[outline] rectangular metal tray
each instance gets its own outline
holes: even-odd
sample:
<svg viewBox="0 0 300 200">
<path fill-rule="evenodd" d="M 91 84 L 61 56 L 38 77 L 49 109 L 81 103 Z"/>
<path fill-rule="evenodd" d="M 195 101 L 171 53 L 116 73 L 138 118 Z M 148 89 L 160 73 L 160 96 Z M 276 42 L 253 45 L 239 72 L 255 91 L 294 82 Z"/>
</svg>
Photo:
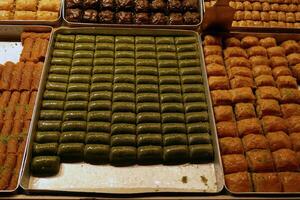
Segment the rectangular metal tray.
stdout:
<svg viewBox="0 0 300 200">
<path fill-rule="evenodd" d="M 172 35 L 189 35 L 199 37 L 196 32 L 188 31 L 165 30 L 133 29 L 109 29 L 89 28 L 91 29 L 76 28 L 70 29 L 66 28 L 62 28 L 55 31 L 52 36 L 51 45 L 46 58 L 46 64 L 42 74 L 42 78 L 38 93 L 32 121 L 30 127 L 29 134 L 30 145 L 27 146 L 26 164 L 21 184 L 22 188 L 27 192 L 55 192 L 53 191 L 68 192 L 105 193 L 116 194 L 127 193 L 125 194 L 144 193 L 173 192 L 202 193 L 217 193 L 222 190 L 224 184 L 223 173 L 214 122 L 211 103 L 208 101 L 208 107 L 210 118 L 210 124 L 213 128 L 211 133 L 214 147 L 215 158 L 213 163 L 205 164 L 189 164 L 174 166 L 157 165 L 145 166 L 137 165 L 126 167 L 116 167 L 109 165 L 92 165 L 85 163 L 74 163 L 76 164 L 65 163 L 61 164 L 61 169 L 58 175 L 51 177 L 42 178 L 31 176 L 30 169 L 32 146 L 39 114 L 42 96 L 44 91 L 50 65 L 51 56 L 53 49 L 55 36 L 60 33 L 100 34 L 121 35 L 149 35 L 153 36 Z M 203 78 L 207 87 L 207 82 L 204 67 L 202 66 Z M 188 179 L 187 183 L 181 179 L 185 176 Z M 205 94 L 209 97 L 208 89 Z"/>
<path fill-rule="evenodd" d="M 60 9 L 58 13 L 58 17 L 57 19 L 53 21 L 43 20 L 0 20 L 0 25 L 43 25 L 56 26 L 60 25 L 60 23 L 62 18 L 63 2 L 64 4 L 63 0 L 61 0 L 61 4 Z"/>
<path fill-rule="evenodd" d="M 20 55 L 23 48 L 21 42 L 21 34 L 23 31 L 44 32 L 51 32 L 53 28 L 46 26 L 24 26 L 20 25 L 18 26 L 10 25 L 12 26 L 6 25 L 2 25 L 4 26 L 0 26 L 0 62 L 1 64 L 7 61 L 11 61 L 17 63 L 19 60 Z M 17 185 L 14 189 L 10 190 L 0 190 L 0 193 L 15 193 L 18 188 L 21 180 L 24 164 L 25 163 L 26 151 L 25 151 L 23 156 L 22 165 L 21 167 Z M 29 136 L 27 139 L 27 146 L 28 144 L 28 140 Z"/>
<path fill-rule="evenodd" d="M 65 13 L 66 15 L 65 9 L 66 11 L 65 4 L 65 0 L 63 0 L 63 4 L 62 15 L 63 20 L 67 26 L 74 27 L 90 26 L 95 27 L 104 27 L 123 28 L 147 28 L 166 29 L 186 29 L 193 30 L 197 29 L 201 25 L 203 18 L 203 0 L 199 0 L 199 7 L 200 21 L 198 24 L 192 25 L 163 25 L 143 24 L 117 24 L 115 23 L 111 24 L 91 23 L 73 22 L 67 21 Z"/>
<path fill-rule="evenodd" d="M 244 37 L 249 35 L 259 37 L 257 38 L 273 37 L 275 38 L 277 42 L 282 42 L 286 40 L 295 40 L 299 41 L 300 39 L 300 34 L 286 33 L 272 33 L 242 32 L 230 32 L 228 33 L 213 33 L 213 35 L 218 35 L 222 37 L 222 38 L 227 37 L 236 37 L 240 39 Z M 259 195 L 263 196 L 272 195 L 276 195 L 276 197 L 279 197 L 283 195 L 295 196 L 293 195 L 299 196 L 300 192 L 236 192 L 230 191 L 226 184 L 224 180 L 224 184 L 226 191 L 233 195 L 250 195 L 255 196 Z M 204 54 L 202 49 L 201 54 L 202 52 L 202 57 L 201 61 L 203 66 L 206 66 L 204 59 Z M 209 32 L 205 33 L 202 33 L 200 37 L 201 38 L 205 35 L 209 34 Z M 214 113 L 212 111 L 213 121 L 215 121 Z M 218 150 L 220 155 L 221 155 L 220 149 L 219 149 Z M 300 89 L 300 85 L 298 85 L 298 89 Z M 200 38 L 201 42 L 202 44 L 202 38 L 201 40 Z M 203 46 L 200 47 L 203 49 Z M 206 67 L 204 67 L 205 69 L 206 71 Z M 219 147 L 219 145 L 218 144 L 218 149 Z"/>
</svg>

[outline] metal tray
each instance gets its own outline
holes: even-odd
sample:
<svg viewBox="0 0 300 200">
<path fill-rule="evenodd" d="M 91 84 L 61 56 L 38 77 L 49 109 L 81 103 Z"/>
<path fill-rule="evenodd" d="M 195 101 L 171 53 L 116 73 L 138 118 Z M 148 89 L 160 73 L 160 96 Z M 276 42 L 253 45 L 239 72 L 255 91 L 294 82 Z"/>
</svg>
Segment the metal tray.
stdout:
<svg viewBox="0 0 300 200">
<path fill-rule="evenodd" d="M 273 37 L 275 38 L 277 42 L 282 42 L 286 40 L 295 40 L 299 41 L 300 39 L 300 34 L 286 33 L 267 33 L 239 32 L 230 32 L 228 33 L 213 33 L 213 35 L 217 35 L 223 37 L 221 38 L 232 37 L 236 37 L 240 39 L 241 39 L 246 36 L 250 36 L 248 35 L 259 37 L 257 38 Z M 230 194 L 235 195 L 247 195 L 256 196 L 260 195 L 261 196 L 276 195 L 276 197 L 281 197 L 279 196 L 285 195 L 294 196 L 294 195 L 299 197 L 300 193 L 300 192 L 234 192 L 230 190 L 229 189 L 224 180 L 224 184 L 225 188 Z M 204 58 L 204 54 L 202 50 L 202 57 L 201 61 L 203 66 L 207 65 L 205 63 Z M 200 38 L 204 35 L 210 34 L 208 33 L 210 32 L 201 34 Z M 213 117 L 213 121 L 215 121 L 215 118 L 213 112 L 212 113 Z M 220 149 L 218 150 L 220 154 L 221 155 Z M 300 89 L 300 87 L 298 84 L 298 89 Z M 202 45 L 201 48 L 203 48 Z M 205 67 L 205 71 L 206 69 L 206 67 Z M 209 88 L 208 85 L 207 88 Z M 218 147 L 219 149 L 219 144 Z"/>
<path fill-rule="evenodd" d="M 62 17 L 66 25 L 72 27 L 92 26 L 93 27 L 104 27 L 123 28 L 147 28 L 166 29 L 186 29 L 193 30 L 200 26 L 202 22 L 203 18 L 203 0 L 198 0 L 199 2 L 199 7 L 200 21 L 198 24 L 192 25 L 163 25 L 143 24 L 118 24 L 114 23 L 110 24 L 92 23 L 75 22 L 71 22 L 66 19 L 66 16 L 65 0 L 63 0 L 63 6 L 62 13 L 63 11 Z"/>
<path fill-rule="evenodd" d="M 85 163 L 74 163 L 76 164 L 65 163 L 61 164 L 60 174 L 52 177 L 42 178 L 31 176 L 30 169 L 32 146 L 38 120 L 42 96 L 44 91 L 49 69 L 54 39 L 57 34 L 62 33 L 99 34 L 122 35 L 149 35 L 153 36 L 172 35 L 190 35 L 199 38 L 197 32 L 187 31 L 165 30 L 157 30 L 155 31 L 147 29 L 110 29 L 89 28 L 91 29 L 76 28 L 70 29 L 66 28 L 62 28 L 55 31 L 52 36 L 51 45 L 46 58 L 46 64 L 42 74 L 42 78 L 38 93 L 32 121 L 30 127 L 29 134 L 30 145 L 27 146 L 26 164 L 21 184 L 22 188 L 28 193 L 33 192 L 75 192 L 121 194 L 124 193 L 128 194 L 147 193 L 170 192 L 205 193 L 219 193 L 223 188 L 224 182 L 220 156 L 215 128 L 213 128 L 211 133 L 214 147 L 215 159 L 213 163 L 205 164 L 189 164 L 174 166 L 157 165 L 145 166 L 137 165 L 126 167 L 114 167 L 110 165 L 92 165 Z M 210 101 L 208 101 L 211 127 L 215 127 L 212 116 L 212 107 Z M 204 83 L 207 87 L 207 81 L 204 68 L 202 66 Z M 187 183 L 181 179 L 185 176 L 189 179 Z M 206 94 L 209 94 L 206 89 Z"/>
<path fill-rule="evenodd" d="M 61 4 L 60 9 L 58 12 L 58 17 L 57 19 L 53 21 L 43 20 L 0 20 L 0 25 L 43 25 L 56 26 L 60 25 L 60 23 L 62 16 L 62 8 L 63 8 L 62 4 L 64 3 L 63 0 L 61 0 Z"/>
<path fill-rule="evenodd" d="M 19 61 L 19 57 L 23 48 L 22 46 L 21 39 L 21 34 L 23 31 L 44 32 L 51 32 L 53 28 L 46 26 L 13 26 L 5 25 L 0 27 L 0 63 L 3 63 L 7 61 L 17 62 Z M 0 190 L 0 193 L 12 193 L 16 192 L 21 180 L 24 164 L 25 163 L 26 151 L 25 151 L 23 156 L 22 165 L 21 167 L 17 185 L 14 189 L 10 190 Z M 28 136 L 27 140 L 27 144 L 25 145 L 28 145 Z"/>
</svg>

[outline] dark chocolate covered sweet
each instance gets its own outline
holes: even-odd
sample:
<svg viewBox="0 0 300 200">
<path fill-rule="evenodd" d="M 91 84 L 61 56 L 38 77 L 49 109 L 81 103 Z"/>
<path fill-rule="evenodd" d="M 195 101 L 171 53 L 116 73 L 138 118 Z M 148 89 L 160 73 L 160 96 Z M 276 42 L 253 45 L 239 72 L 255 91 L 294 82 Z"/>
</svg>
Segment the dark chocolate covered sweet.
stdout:
<svg viewBox="0 0 300 200">
<path fill-rule="evenodd" d="M 100 8 L 103 9 L 111 9 L 109 10 L 113 9 L 114 5 L 114 0 L 99 0 Z"/>
<path fill-rule="evenodd" d="M 109 10 L 104 10 L 106 11 L 100 11 L 98 15 L 99 19 L 99 22 L 102 23 L 113 23 L 114 19 L 114 14 L 113 12 Z"/>
<path fill-rule="evenodd" d="M 166 2 L 165 4 L 164 0 L 153 0 L 151 4 L 151 9 L 154 11 L 164 11 L 166 8 Z"/>
<path fill-rule="evenodd" d="M 66 7 L 69 8 L 78 8 L 82 6 L 82 0 L 66 0 Z"/>
<path fill-rule="evenodd" d="M 116 22 L 119 24 L 128 24 L 132 23 L 132 12 L 129 12 L 121 11 L 117 13 L 116 14 Z"/>
<path fill-rule="evenodd" d="M 169 24 L 174 25 L 178 25 L 183 24 L 183 17 L 181 13 L 171 13 L 169 16 Z"/>
<path fill-rule="evenodd" d="M 166 14 L 160 13 L 156 13 L 152 15 L 152 20 L 151 18 L 152 24 L 158 25 L 162 25 L 167 24 L 167 20 L 168 21 L 166 16 L 164 15 Z"/>
<path fill-rule="evenodd" d="M 182 6 L 185 11 L 197 11 L 198 9 L 198 0 L 183 0 L 182 2 Z"/>
<path fill-rule="evenodd" d="M 133 0 L 116 0 L 116 4 L 118 9 L 123 10 L 129 9 L 133 7 L 134 3 L 133 4 Z"/>
<path fill-rule="evenodd" d="M 96 10 L 88 9 L 89 10 L 85 10 L 83 13 L 83 17 L 82 17 L 84 22 L 88 22 L 93 23 L 97 22 L 97 20 L 98 12 Z"/>
<path fill-rule="evenodd" d="M 148 0 L 135 0 L 135 11 L 138 12 L 144 12 L 149 10 L 149 4 Z"/>
<path fill-rule="evenodd" d="M 168 0 L 168 11 L 171 12 L 179 12 L 181 9 L 181 4 L 180 0 Z"/>
<path fill-rule="evenodd" d="M 79 22 L 81 19 L 81 15 L 82 11 L 79 9 L 66 9 L 66 19 L 71 22 Z"/>
<path fill-rule="evenodd" d="M 195 12 L 186 12 L 183 16 L 184 19 L 184 23 L 187 24 L 198 24 L 200 21 L 200 17 L 199 13 Z"/>
<path fill-rule="evenodd" d="M 149 14 L 144 12 L 145 13 L 136 13 L 135 18 L 135 23 L 138 24 L 148 24 L 149 22 Z"/>
<path fill-rule="evenodd" d="M 90 8 L 95 9 L 97 8 L 98 4 L 98 0 L 83 0 L 83 1 L 82 5 L 83 3 L 83 8 L 86 9 Z"/>
</svg>

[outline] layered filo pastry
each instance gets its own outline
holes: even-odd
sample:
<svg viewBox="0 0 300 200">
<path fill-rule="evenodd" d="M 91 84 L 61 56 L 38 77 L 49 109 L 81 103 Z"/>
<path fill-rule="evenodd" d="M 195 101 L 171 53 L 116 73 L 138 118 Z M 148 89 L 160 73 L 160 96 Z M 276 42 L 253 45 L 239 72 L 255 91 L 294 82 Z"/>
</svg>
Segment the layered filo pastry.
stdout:
<svg viewBox="0 0 300 200">
<path fill-rule="evenodd" d="M 246 157 L 248 162 L 249 168 L 249 170 L 252 172 L 272 172 L 274 171 L 274 167 L 272 155 L 270 151 L 271 150 L 263 149 L 256 149 L 246 152 Z"/>
<path fill-rule="evenodd" d="M 248 56 L 245 50 L 239 47 L 228 47 L 223 51 L 224 55 L 225 60 L 226 59 L 232 57 L 241 57 L 248 58 Z"/>
<path fill-rule="evenodd" d="M 268 149 L 269 147 L 268 141 L 264 135 L 260 134 L 248 134 L 242 138 L 243 148 L 244 146 L 245 151 L 249 151 L 255 149 Z"/>
<path fill-rule="evenodd" d="M 290 149 L 280 149 L 278 150 L 273 152 L 272 155 L 274 159 L 274 163 L 277 171 L 279 172 L 284 171 L 299 171 L 299 163 L 298 163 L 295 151 L 294 151 Z"/>
<path fill-rule="evenodd" d="M 208 77 L 209 76 L 226 76 L 226 70 L 224 66 L 219 64 L 213 63 L 206 65 L 206 69 Z"/>
<path fill-rule="evenodd" d="M 283 189 L 284 192 L 299 192 L 300 190 L 300 172 L 281 172 L 280 171 L 279 176 Z"/>
<path fill-rule="evenodd" d="M 240 138 L 236 137 L 224 137 L 219 140 L 219 142 L 221 153 L 222 155 L 233 154 L 243 154 L 244 151 L 242 142 Z"/>
<path fill-rule="evenodd" d="M 241 77 L 251 78 L 251 80 L 253 76 L 252 71 L 252 70 L 247 67 L 241 67 L 237 66 L 235 67 L 229 68 L 227 71 L 228 78 L 230 79 L 230 80 L 235 78 L 236 77 L 243 76 Z"/>
<path fill-rule="evenodd" d="M 238 133 L 237 129 L 236 122 L 232 121 L 221 121 L 223 122 L 219 122 L 216 124 L 217 132 L 219 138 L 228 137 L 236 137 L 237 135 L 237 131 Z"/>
<path fill-rule="evenodd" d="M 290 149 L 292 148 L 292 144 L 290 138 L 285 132 L 281 131 L 276 131 L 274 132 L 268 132 L 266 135 L 266 137 L 268 141 L 270 150 L 273 152 L 280 149 L 286 148 Z"/>
<path fill-rule="evenodd" d="M 284 118 L 288 118 L 292 116 L 300 116 L 300 105 L 295 103 L 288 103 L 286 104 L 281 104 L 281 110 Z"/>
<path fill-rule="evenodd" d="M 231 190 L 229 191 L 238 192 L 248 192 L 252 191 L 252 183 L 250 175 L 247 171 L 243 171 L 245 172 L 239 172 L 225 175 L 225 180 L 226 186 Z"/>
<path fill-rule="evenodd" d="M 257 103 L 256 110 L 259 118 L 261 118 L 268 115 L 281 116 L 281 109 L 278 101 L 273 99 L 260 99 L 256 101 L 258 102 Z"/>
<path fill-rule="evenodd" d="M 237 120 L 241 120 L 251 118 L 255 118 L 256 116 L 256 114 L 254 106 L 252 103 L 239 103 L 235 104 L 234 110 L 235 114 Z"/>
<path fill-rule="evenodd" d="M 231 92 L 228 91 L 230 90 L 213 90 L 215 91 L 211 91 L 211 95 L 213 104 L 214 106 L 221 105 L 230 105 L 232 102 L 232 96 Z"/>
<path fill-rule="evenodd" d="M 227 155 L 223 155 L 222 158 L 223 165 L 224 169 L 224 173 L 227 174 L 239 172 L 246 171 L 248 170 L 248 165 L 245 156 L 242 154 L 229 154 Z"/>
<path fill-rule="evenodd" d="M 234 115 L 232 106 L 228 105 L 224 106 L 215 106 L 214 109 L 214 113 L 216 122 L 225 121 L 233 121 L 234 119 Z"/>
<path fill-rule="evenodd" d="M 256 192 L 281 192 L 281 185 L 280 180 L 277 174 L 277 173 L 268 172 L 266 173 L 252 173 L 252 178 L 254 190 Z"/>
</svg>

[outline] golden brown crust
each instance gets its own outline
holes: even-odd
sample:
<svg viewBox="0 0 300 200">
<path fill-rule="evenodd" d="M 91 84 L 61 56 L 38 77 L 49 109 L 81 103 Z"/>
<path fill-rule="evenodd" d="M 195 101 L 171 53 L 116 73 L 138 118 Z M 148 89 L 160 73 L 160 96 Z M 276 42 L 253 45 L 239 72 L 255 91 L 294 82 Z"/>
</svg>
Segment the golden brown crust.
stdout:
<svg viewBox="0 0 300 200">
<path fill-rule="evenodd" d="M 226 185 L 230 191 L 235 192 L 248 192 L 252 191 L 252 185 L 250 177 L 249 179 L 249 174 L 246 172 L 237 172 L 239 173 L 234 173 L 225 175 L 225 181 Z"/>
<path fill-rule="evenodd" d="M 228 155 L 223 155 L 222 158 L 224 170 L 224 173 L 227 174 L 239 172 L 246 171 L 248 167 L 247 162 L 244 155 L 242 154 L 232 154 Z"/>
<path fill-rule="evenodd" d="M 271 153 L 269 150 L 268 150 L 257 149 L 253 150 L 246 152 L 247 162 L 248 160 L 249 169 L 253 172 L 273 172 L 274 170 L 273 161 Z"/>
<path fill-rule="evenodd" d="M 219 141 L 221 153 L 222 155 L 231 154 L 243 154 L 244 150 L 243 151 L 243 146 L 240 138 L 236 137 L 224 137 L 226 138 L 221 138 Z"/>
</svg>

